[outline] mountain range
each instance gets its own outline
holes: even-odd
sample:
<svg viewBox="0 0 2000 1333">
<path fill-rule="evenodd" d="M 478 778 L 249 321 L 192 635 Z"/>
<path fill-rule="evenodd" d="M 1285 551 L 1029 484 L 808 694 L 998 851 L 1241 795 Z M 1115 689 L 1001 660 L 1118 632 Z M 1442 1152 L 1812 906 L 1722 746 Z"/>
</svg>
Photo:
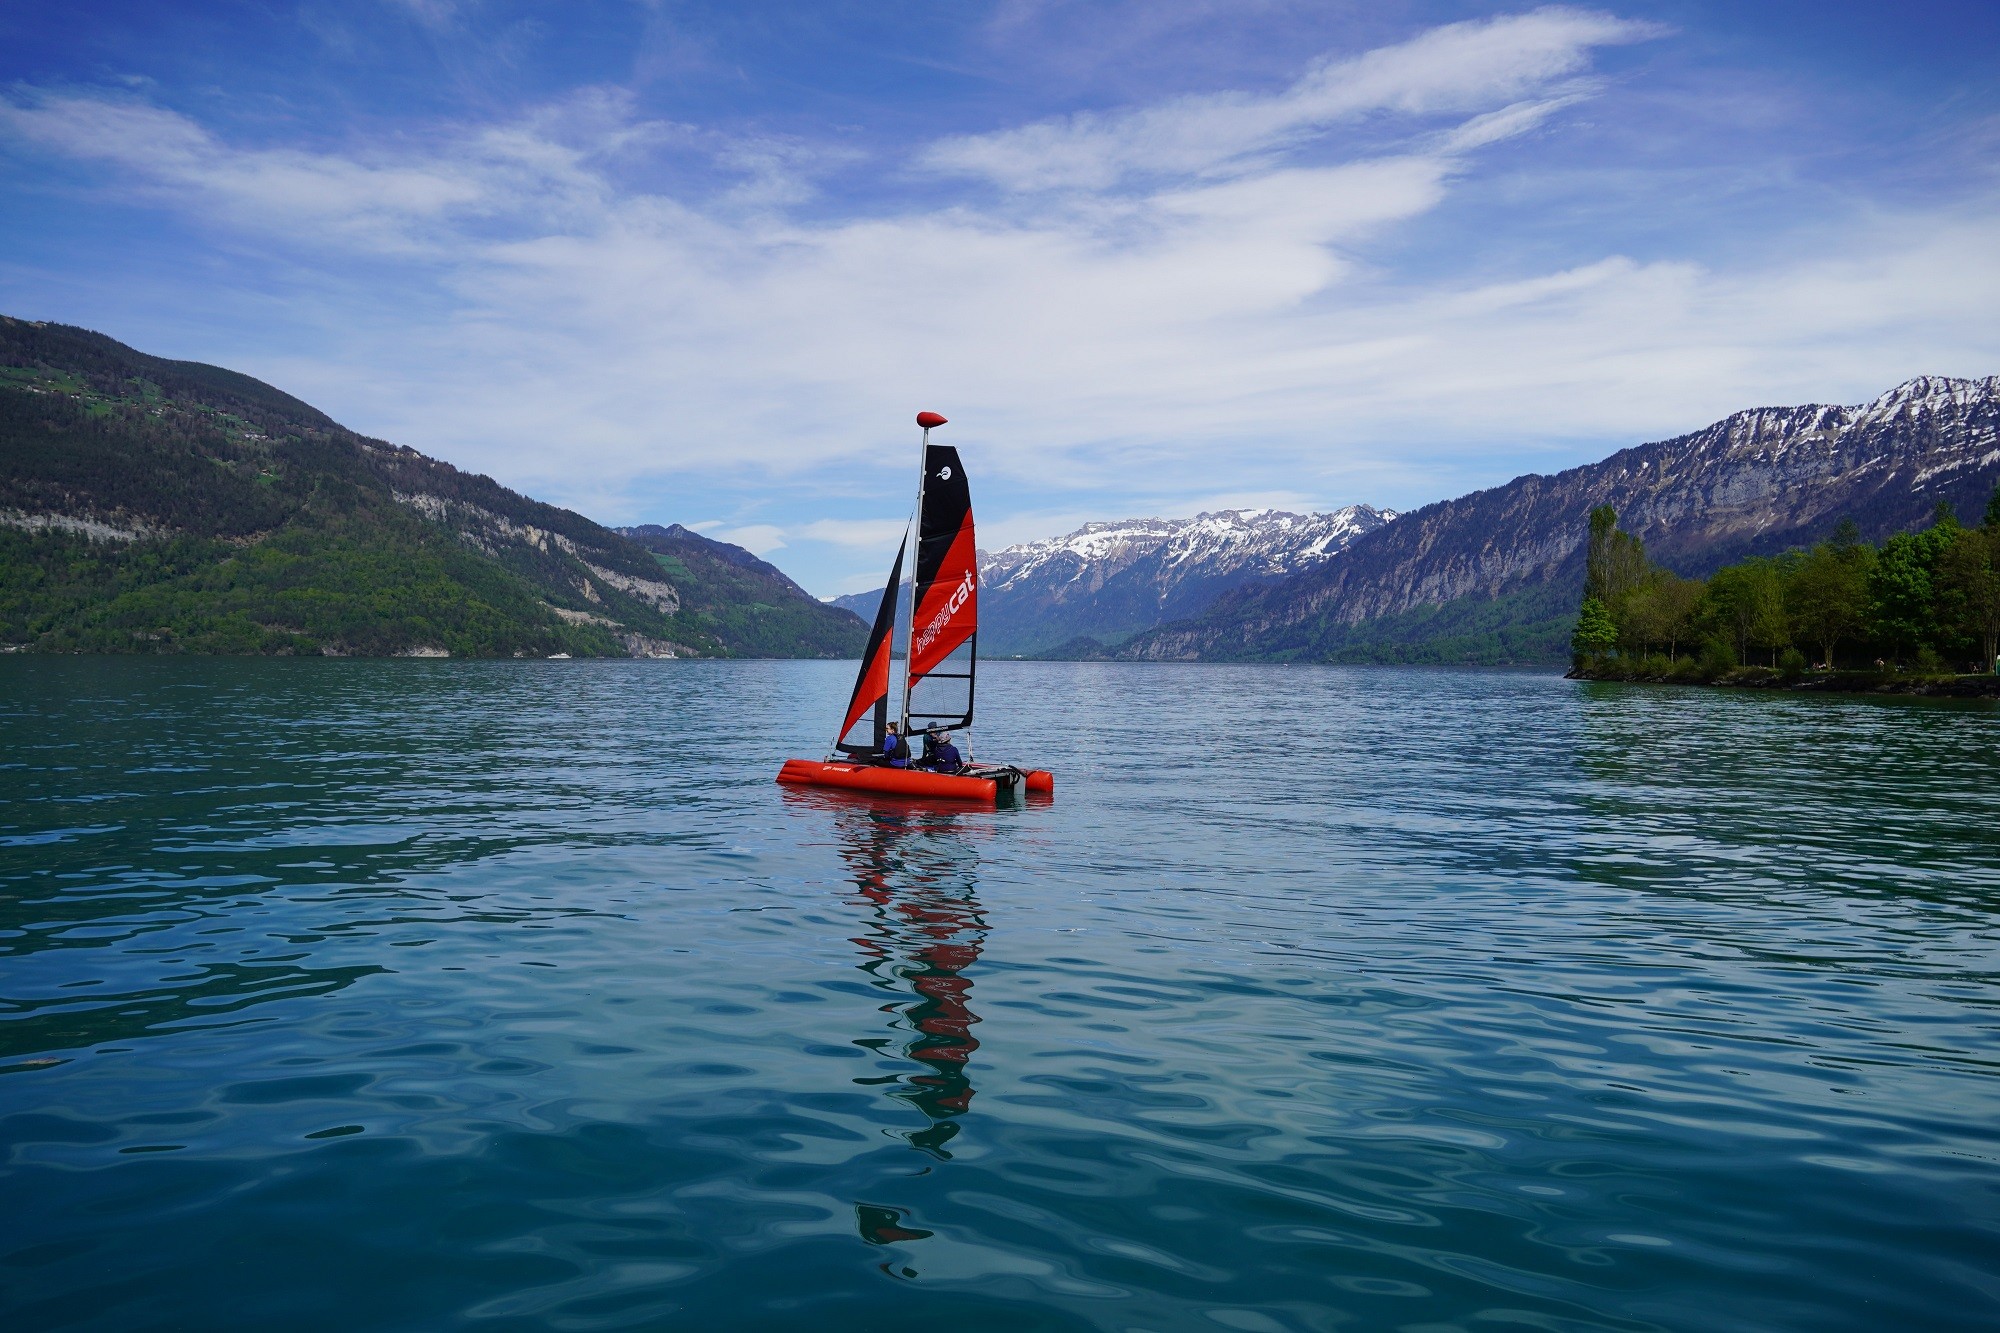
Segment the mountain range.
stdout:
<svg viewBox="0 0 2000 1333">
<path fill-rule="evenodd" d="M 89 330 L 0 317 L 0 644 L 12 649 L 443 655 L 854 656 L 866 634 L 856 617 L 818 602 L 749 552 L 678 529 L 646 529 L 638 540 L 411 450 L 352 432 L 304 402 L 233 370 L 148 356 Z"/>
<path fill-rule="evenodd" d="M 89 330 L 0 317 L 0 650 L 466 655 L 854 656 L 880 590 L 822 604 L 758 556 L 677 525 L 612 529 L 395 444 L 362 436 L 272 386 L 223 368 L 151 357 Z M 1938 503 L 1975 515 L 2000 481 L 2000 378 L 1917 377 L 1864 404 L 1759 408 L 1553 476 L 1534 474 L 1402 515 L 1361 505 L 1322 515 L 1254 509 L 1088 524 L 1071 534 L 981 555 L 982 653 L 1156 660 L 1562 661 L 1581 583 L 1588 511 L 1609 504 L 1659 562 L 1685 575 L 1820 540 L 1848 519 L 1871 541 L 1926 524 Z"/>
<path fill-rule="evenodd" d="M 1185 519 L 1153 518 L 1090 523 L 1066 535 L 980 554 L 980 651 L 991 656 L 1038 655 L 1086 637 L 1096 644 L 1114 643 L 1154 626 L 1199 613 L 1231 589 L 1271 584 L 1321 565 L 1358 538 L 1388 524 L 1396 514 L 1360 504 L 1329 513 L 1300 514 L 1271 509 L 1217 511 Z M 871 618 L 882 594 L 880 589 L 836 599 L 834 604 Z"/>
<path fill-rule="evenodd" d="M 1684 575 L 1704 574 L 1747 555 L 1775 553 L 1829 536 L 1842 519 L 1852 519 L 1870 541 L 1926 524 L 1939 502 L 1976 517 L 2000 480 L 2000 378 L 1918 377 L 1861 406 L 1811 405 L 1743 410 L 1699 431 L 1621 451 L 1601 462 L 1547 476 L 1536 474 L 1416 510 L 1354 541 L 1335 558 L 1275 584 L 1238 588 L 1221 596 L 1199 615 L 1141 633 L 1118 647 L 1091 654 L 1155 660 L 1276 659 L 1415 661 L 1562 660 L 1581 585 L 1587 514 L 1596 505 L 1610 505 L 1658 561 Z"/>
</svg>

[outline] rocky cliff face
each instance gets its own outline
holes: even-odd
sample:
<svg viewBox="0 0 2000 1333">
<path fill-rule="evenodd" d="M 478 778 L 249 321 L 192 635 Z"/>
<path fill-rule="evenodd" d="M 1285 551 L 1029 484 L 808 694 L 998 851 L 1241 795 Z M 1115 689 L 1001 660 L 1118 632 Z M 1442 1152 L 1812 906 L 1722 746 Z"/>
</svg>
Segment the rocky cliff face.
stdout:
<svg viewBox="0 0 2000 1333">
<path fill-rule="evenodd" d="M 1358 537 L 1388 523 L 1396 515 L 1363 505 L 1328 513 L 1300 514 L 1268 509 L 1208 512 L 1189 519 L 1143 519 L 1091 523 L 1065 536 L 1015 546 L 980 557 L 981 650 L 990 656 L 1037 652 L 1082 636 L 1113 642 L 1164 622 L 1197 614 L 1224 592 L 1247 584 L 1268 583 L 1324 563 Z M 866 618 L 872 616 L 880 589 L 836 601 Z"/>
<path fill-rule="evenodd" d="M 1276 635 L 1297 643 L 1301 626 L 1339 627 L 1466 598 L 1493 599 L 1540 585 L 1579 581 L 1588 510 L 1609 503 L 1663 565 L 1694 575 L 1748 554 L 1775 552 L 1822 538 L 1843 518 L 1853 518 L 1871 540 L 1924 523 L 1939 499 L 1976 518 L 2000 476 L 2000 376 L 1971 380 L 1922 376 L 1858 407 L 1814 405 L 1741 411 L 1699 432 L 1625 450 L 1601 462 L 1551 476 L 1525 475 L 1503 486 L 1424 507 L 1354 542 L 1340 557 L 1277 584 L 1226 594 L 1197 620 L 1165 626 L 1129 642 L 1119 655 L 1155 659 L 1257 656 Z"/>
</svg>

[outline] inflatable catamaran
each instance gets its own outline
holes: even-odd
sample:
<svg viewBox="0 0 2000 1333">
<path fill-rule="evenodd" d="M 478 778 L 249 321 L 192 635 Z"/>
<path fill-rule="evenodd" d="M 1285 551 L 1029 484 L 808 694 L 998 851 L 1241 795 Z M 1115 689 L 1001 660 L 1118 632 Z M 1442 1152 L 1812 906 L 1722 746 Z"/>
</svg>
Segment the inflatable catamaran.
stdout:
<svg viewBox="0 0 2000 1333">
<path fill-rule="evenodd" d="M 947 422 L 937 413 L 922 412 L 915 419 L 923 431 L 910 614 L 902 636 L 906 647 L 899 732 L 909 740 L 930 729 L 965 730 L 972 725 L 977 663 L 977 559 L 969 487 L 956 448 L 929 443 L 930 430 Z M 1028 792 L 1053 793 L 1052 774 L 1008 765 L 969 762 L 952 774 L 919 767 L 892 767 L 879 762 L 888 728 L 891 668 L 906 541 L 898 548 L 833 752 L 825 760 L 789 759 L 776 777 L 780 783 L 845 789 L 892 796 L 968 800 L 991 804 L 1019 800 Z M 872 714 L 872 744 L 848 742 L 849 733 Z"/>
</svg>

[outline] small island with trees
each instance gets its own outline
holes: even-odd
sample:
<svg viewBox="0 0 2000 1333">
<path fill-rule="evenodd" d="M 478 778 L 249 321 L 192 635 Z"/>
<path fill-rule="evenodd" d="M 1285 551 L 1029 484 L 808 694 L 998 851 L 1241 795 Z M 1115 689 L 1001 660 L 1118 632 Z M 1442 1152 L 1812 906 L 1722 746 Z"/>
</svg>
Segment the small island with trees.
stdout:
<svg viewBox="0 0 2000 1333">
<path fill-rule="evenodd" d="M 1864 540 L 1854 522 L 1846 521 L 1810 549 L 1753 557 L 1719 568 L 1705 579 L 1680 577 L 1650 561 L 1639 538 L 1621 530 L 1610 505 L 1591 510 L 1583 600 L 1572 639 L 1573 679 L 2000 697 L 2000 488 L 1996 490 L 1978 527 L 1964 527 L 1948 504 L 1940 502 L 1928 528 L 1891 534 L 1879 547 Z"/>
</svg>

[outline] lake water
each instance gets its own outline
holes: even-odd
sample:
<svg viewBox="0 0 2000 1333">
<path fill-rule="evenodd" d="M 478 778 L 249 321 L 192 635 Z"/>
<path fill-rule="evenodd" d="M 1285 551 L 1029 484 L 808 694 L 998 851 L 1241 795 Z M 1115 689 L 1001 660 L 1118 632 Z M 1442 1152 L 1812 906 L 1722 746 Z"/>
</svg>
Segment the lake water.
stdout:
<svg viewBox="0 0 2000 1333">
<path fill-rule="evenodd" d="M 1571 683 L 1542 673 L 998 663 L 982 678 L 980 754 L 1051 767 L 1055 803 L 1003 811 L 901 806 L 778 789 L 770 777 L 787 754 L 820 754 L 854 668 L 830 663 L 14 660 L 0 674 L 0 1328 L 27 1330 L 1101 1329 L 1106 1330 L 1954 1330 L 2000 1324 L 2000 709 Z"/>
</svg>

